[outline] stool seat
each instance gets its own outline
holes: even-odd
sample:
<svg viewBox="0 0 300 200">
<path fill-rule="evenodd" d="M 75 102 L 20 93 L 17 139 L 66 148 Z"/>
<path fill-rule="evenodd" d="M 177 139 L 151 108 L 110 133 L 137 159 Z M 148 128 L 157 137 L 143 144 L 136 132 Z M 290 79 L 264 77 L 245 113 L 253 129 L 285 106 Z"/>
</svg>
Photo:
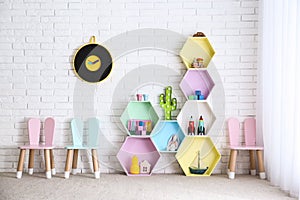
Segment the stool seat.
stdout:
<svg viewBox="0 0 300 200">
<path fill-rule="evenodd" d="M 54 149 L 55 147 L 51 145 L 26 145 L 18 147 L 20 149 L 34 149 L 38 150 L 49 149 Z"/>
<path fill-rule="evenodd" d="M 261 146 L 229 146 L 230 149 L 239 150 L 262 150 L 265 148 Z"/>
</svg>

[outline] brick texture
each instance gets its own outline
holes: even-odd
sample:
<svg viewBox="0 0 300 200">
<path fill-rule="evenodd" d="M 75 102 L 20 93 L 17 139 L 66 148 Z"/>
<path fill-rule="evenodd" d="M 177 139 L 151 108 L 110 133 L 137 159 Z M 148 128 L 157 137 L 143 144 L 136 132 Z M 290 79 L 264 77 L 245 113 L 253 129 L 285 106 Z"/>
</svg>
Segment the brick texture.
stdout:
<svg viewBox="0 0 300 200">
<path fill-rule="evenodd" d="M 167 80 L 174 88 L 174 95 L 178 98 L 179 110 L 183 105 L 185 99 L 179 88 L 179 83 L 186 70 L 178 56 L 171 53 L 153 49 L 145 49 L 133 51 L 116 59 L 113 71 L 109 78 L 96 86 L 93 98 L 80 97 L 87 101 L 82 104 L 76 102 L 79 98 L 74 98 L 74 90 L 77 79 L 72 69 L 72 59 L 76 50 L 93 35 L 97 36 L 98 42 L 103 42 L 121 33 L 140 28 L 156 28 L 172 30 L 187 37 L 198 31 L 203 31 L 209 38 L 216 52 L 213 60 L 222 79 L 225 91 L 226 117 L 235 116 L 242 120 L 246 117 L 255 115 L 256 103 L 256 85 L 258 18 L 258 0 L 252 0 L 215 0 L 199 0 L 171 1 L 163 0 L 147 1 L 127 0 L 123 1 L 115 0 L 98 1 L 94 0 L 72 0 L 68 1 L 54 0 L 50 1 L 6 0 L 0 0 L 0 7 L 0 137 L 0 171 L 15 172 L 18 159 L 18 146 L 28 142 L 28 135 L 26 122 L 31 117 L 38 117 L 43 120 L 48 116 L 53 116 L 56 121 L 56 132 L 55 143 L 59 147 L 55 152 L 56 167 L 58 172 L 63 172 L 66 153 L 63 147 L 71 142 L 70 120 L 74 117 L 74 105 L 84 109 L 92 104 L 96 110 L 92 111 L 99 117 L 101 126 L 101 146 L 99 153 L 101 171 L 105 173 L 117 173 L 123 170 L 115 157 L 126 136 L 119 119 L 128 101 L 137 92 L 148 92 L 156 110 L 162 116 L 162 112 L 157 103 L 157 97 L 165 87 L 154 82 L 134 88 L 132 86 L 141 84 L 139 75 L 143 73 L 139 68 L 143 65 L 152 64 L 164 66 L 178 74 L 171 76 L 167 73 L 154 71 L 149 76 Z M 217 144 L 223 158 L 213 173 L 226 173 L 229 155 L 227 126 L 225 122 Z M 163 155 L 157 169 L 157 173 L 183 173 L 173 155 Z M 89 152 L 81 152 L 78 166 L 82 173 L 91 172 L 91 160 Z M 247 173 L 249 154 L 243 153 L 238 156 L 237 173 Z M 36 155 L 35 171 L 43 171 L 43 153 L 39 151 Z M 129 91 L 117 104 L 113 98 L 114 93 L 122 90 Z M 132 72 L 136 72 L 136 78 L 120 84 L 123 78 L 127 76 Z M 25 171 L 27 166 L 25 162 Z"/>
</svg>

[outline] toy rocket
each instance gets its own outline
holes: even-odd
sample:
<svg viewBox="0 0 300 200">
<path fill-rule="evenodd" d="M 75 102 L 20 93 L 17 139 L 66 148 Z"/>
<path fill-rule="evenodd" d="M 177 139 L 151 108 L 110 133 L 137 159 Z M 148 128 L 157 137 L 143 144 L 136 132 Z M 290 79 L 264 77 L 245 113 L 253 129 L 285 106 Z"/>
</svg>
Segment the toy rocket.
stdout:
<svg viewBox="0 0 300 200">
<path fill-rule="evenodd" d="M 198 135 L 205 135 L 205 131 L 204 122 L 202 115 L 201 115 L 199 119 L 198 126 L 198 133 L 197 131 Z"/>
</svg>

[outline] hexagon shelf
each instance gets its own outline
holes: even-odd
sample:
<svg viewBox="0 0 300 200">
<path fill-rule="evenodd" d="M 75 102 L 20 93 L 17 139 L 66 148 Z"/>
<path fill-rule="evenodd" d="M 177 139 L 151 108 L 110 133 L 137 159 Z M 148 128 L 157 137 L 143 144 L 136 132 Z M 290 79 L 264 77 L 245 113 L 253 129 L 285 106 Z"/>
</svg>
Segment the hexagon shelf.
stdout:
<svg viewBox="0 0 300 200">
<path fill-rule="evenodd" d="M 153 168 L 154 168 L 158 161 L 160 157 L 160 154 L 153 143 L 150 137 L 134 137 L 128 136 L 119 151 L 117 155 L 117 157 L 125 172 L 128 176 L 150 176 L 152 173 Z M 150 172 L 148 173 L 131 174 L 130 172 L 130 168 L 132 164 L 132 160 L 133 156 L 137 156 L 140 164 L 143 160 L 147 160 L 150 164 Z"/>
<path fill-rule="evenodd" d="M 176 134 L 178 139 L 179 139 L 178 147 L 179 147 L 185 136 L 181 129 L 176 120 L 162 120 L 161 122 L 160 120 L 154 129 L 151 136 L 154 143 L 160 152 L 164 152 L 168 153 L 177 152 L 177 150 L 172 150 L 172 146 L 170 151 L 169 149 L 168 151 L 168 145 L 170 138 L 171 140 L 172 135 Z"/>
<path fill-rule="evenodd" d="M 209 134 L 209 131 L 213 124 L 216 119 L 216 118 L 210 107 L 208 103 L 204 101 L 201 102 L 197 101 L 191 101 L 189 100 L 185 102 L 185 103 L 177 117 L 178 124 L 179 124 L 185 135 L 188 135 L 188 130 L 189 122 L 192 115 L 195 126 L 196 131 L 197 130 L 199 117 L 202 116 L 204 121 L 205 133 L 205 135 Z"/>
<path fill-rule="evenodd" d="M 206 70 L 191 70 L 191 69 L 187 71 L 182 80 L 180 84 L 180 87 L 186 98 L 189 99 L 188 97 L 191 95 L 195 95 L 195 91 L 198 90 L 200 90 L 202 95 L 204 95 L 204 99 L 208 99 L 207 98 L 215 85 L 209 74 Z"/>
<path fill-rule="evenodd" d="M 176 155 L 175 156 L 179 163 L 186 176 L 210 176 L 219 161 L 221 157 L 219 152 L 212 141 L 210 137 L 206 136 L 187 136 L 182 143 Z M 199 174 L 195 173 L 192 169 L 207 169 L 203 174 Z"/>
<path fill-rule="evenodd" d="M 158 122 L 159 118 L 153 107 L 149 101 L 130 101 L 125 110 L 121 116 L 121 121 L 126 130 L 128 135 L 133 135 L 140 136 L 138 135 L 137 135 L 135 129 L 136 131 L 135 125 L 140 121 L 144 121 L 145 124 L 147 124 L 147 130 L 146 134 L 149 135 L 151 134 L 152 130 L 156 124 Z M 149 120 L 151 120 L 150 124 Z"/>
<path fill-rule="evenodd" d="M 192 66 L 193 60 L 196 58 L 202 58 L 203 60 L 204 68 L 207 68 L 208 65 L 215 53 L 215 52 L 209 41 L 206 37 L 189 37 L 180 52 L 180 57 L 182 58 L 183 62 L 187 68 L 191 68 Z"/>
</svg>

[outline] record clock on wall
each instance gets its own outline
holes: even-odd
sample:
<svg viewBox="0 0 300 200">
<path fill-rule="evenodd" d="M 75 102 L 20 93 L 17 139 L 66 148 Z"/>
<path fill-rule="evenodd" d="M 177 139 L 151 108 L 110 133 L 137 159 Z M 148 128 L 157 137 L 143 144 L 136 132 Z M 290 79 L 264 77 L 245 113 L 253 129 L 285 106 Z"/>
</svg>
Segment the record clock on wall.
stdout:
<svg viewBox="0 0 300 200">
<path fill-rule="evenodd" d="M 109 76 L 110 73 L 112 69 L 112 58 L 108 50 L 104 47 L 96 43 L 96 39 L 95 36 L 92 36 L 89 43 L 86 44 L 80 47 L 75 54 L 73 61 L 73 67 L 76 75 L 81 79 L 90 83 L 97 83 L 102 81 Z"/>
</svg>

